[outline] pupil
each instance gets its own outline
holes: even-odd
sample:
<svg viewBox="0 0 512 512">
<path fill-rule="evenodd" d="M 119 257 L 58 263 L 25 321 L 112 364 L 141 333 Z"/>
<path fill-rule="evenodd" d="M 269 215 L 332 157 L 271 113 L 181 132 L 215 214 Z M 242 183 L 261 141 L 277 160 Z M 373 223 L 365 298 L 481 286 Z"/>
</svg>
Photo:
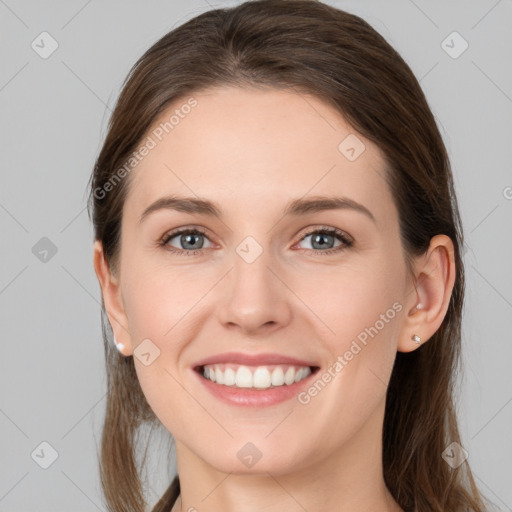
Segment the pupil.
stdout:
<svg viewBox="0 0 512 512">
<path fill-rule="evenodd" d="M 186 240 L 185 244 L 190 242 L 193 237 L 197 237 L 199 235 L 190 234 L 186 234 L 188 235 L 184 235 L 185 240 Z M 192 241 L 192 245 L 194 245 L 193 243 Z M 192 248 L 196 248 L 198 247 L 194 247 Z"/>
<path fill-rule="evenodd" d="M 320 246 L 325 246 L 326 244 L 324 242 L 318 241 L 322 239 L 322 238 L 325 239 L 327 237 L 331 237 L 331 235 L 319 234 L 320 235 L 316 235 L 315 239 L 315 243 L 316 242 L 320 244 Z"/>
</svg>

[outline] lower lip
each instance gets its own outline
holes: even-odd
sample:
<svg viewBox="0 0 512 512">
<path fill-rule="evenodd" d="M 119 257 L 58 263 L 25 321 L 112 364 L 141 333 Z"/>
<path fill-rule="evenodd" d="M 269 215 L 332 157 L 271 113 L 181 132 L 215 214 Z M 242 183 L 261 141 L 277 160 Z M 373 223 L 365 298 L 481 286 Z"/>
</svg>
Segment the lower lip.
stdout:
<svg viewBox="0 0 512 512">
<path fill-rule="evenodd" d="M 239 388 L 218 384 L 202 376 L 198 371 L 192 370 L 200 380 L 203 385 L 217 398 L 229 404 L 248 407 L 262 407 L 274 405 L 288 400 L 298 395 L 301 389 L 309 385 L 310 381 L 318 371 L 317 367 L 310 375 L 298 382 L 288 385 L 285 384 L 281 386 L 273 388 L 268 388 L 259 390 L 254 388 Z"/>
</svg>

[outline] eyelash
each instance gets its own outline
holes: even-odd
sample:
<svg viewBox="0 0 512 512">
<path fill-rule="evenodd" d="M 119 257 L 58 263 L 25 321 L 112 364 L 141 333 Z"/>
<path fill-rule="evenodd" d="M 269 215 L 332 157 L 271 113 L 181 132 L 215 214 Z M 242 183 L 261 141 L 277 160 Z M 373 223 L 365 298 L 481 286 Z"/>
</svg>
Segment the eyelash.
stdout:
<svg viewBox="0 0 512 512">
<path fill-rule="evenodd" d="M 316 229 L 305 233 L 299 242 L 303 241 L 308 236 L 315 234 L 319 234 L 336 235 L 336 238 L 344 243 L 337 247 L 325 250 L 305 249 L 300 249 L 303 251 L 312 251 L 313 253 L 325 255 L 341 252 L 353 246 L 353 242 L 349 239 L 344 232 L 338 229 L 325 226 Z M 190 251 L 178 249 L 167 245 L 170 240 L 180 234 L 200 234 L 206 237 L 206 232 L 199 228 L 182 228 L 169 233 L 165 234 L 159 242 L 159 245 L 173 253 L 180 255 L 193 256 L 199 254 L 203 249 L 190 250 Z"/>
</svg>

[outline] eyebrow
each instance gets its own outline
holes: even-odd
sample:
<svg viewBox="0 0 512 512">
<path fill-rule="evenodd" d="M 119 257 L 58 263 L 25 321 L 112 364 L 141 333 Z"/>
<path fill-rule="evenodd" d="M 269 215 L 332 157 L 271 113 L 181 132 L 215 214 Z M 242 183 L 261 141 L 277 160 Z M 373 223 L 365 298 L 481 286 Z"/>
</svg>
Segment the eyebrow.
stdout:
<svg viewBox="0 0 512 512">
<path fill-rule="evenodd" d="M 349 198 L 342 197 L 315 196 L 308 199 L 299 198 L 291 201 L 287 204 L 282 212 L 283 216 L 299 216 L 322 211 L 331 210 L 349 209 L 364 214 L 376 224 L 376 220 L 371 211 L 361 204 Z M 187 197 L 174 195 L 160 198 L 149 205 L 143 212 L 139 220 L 139 224 L 152 213 L 164 209 L 168 209 L 188 213 L 194 213 L 214 217 L 221 219 L 223 216 L 223 211 L 219 205 L 209 200 L 195 197 Z"/>
</svg>

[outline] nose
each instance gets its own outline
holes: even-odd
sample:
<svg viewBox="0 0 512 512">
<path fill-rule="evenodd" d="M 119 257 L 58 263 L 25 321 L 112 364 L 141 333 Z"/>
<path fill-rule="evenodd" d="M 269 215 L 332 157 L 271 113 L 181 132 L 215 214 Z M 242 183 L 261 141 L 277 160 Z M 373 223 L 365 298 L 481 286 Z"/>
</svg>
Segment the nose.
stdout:
<svg viewBox="0 0 512 512">
<path fill-rule="evenodd" d="M 287 325 L 291 319 L 291 307 L 290 300 L 293 294 L 286 284 L 286 280 L 269 255 L 269 251 L 264 251 L 253 261 L 235 253 L 233 260 L 233 267 L 224 279 L 222 291 L 223 296 L 220 301 L 218 312 L 220 322 L 228 329 L 238 329 L 247 335 L 262 333 L 268 334 Z"/>
</svg>

